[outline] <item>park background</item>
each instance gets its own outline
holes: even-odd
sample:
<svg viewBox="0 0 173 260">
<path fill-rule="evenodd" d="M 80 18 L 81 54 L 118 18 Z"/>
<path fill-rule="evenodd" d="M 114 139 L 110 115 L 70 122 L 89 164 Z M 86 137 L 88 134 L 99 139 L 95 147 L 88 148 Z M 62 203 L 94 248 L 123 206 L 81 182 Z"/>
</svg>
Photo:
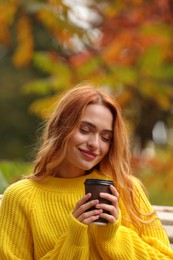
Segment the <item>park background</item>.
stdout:
<svg viewBox="0 0 173 260">
<path fill-rule="evenodd" d="M 129 132 L 132 154 L 132 167 L 135 175 L 142 180 L 147 189 L 150 200 L 153 204 L 168 205 L 173 205 L 173 191 L 172 187 L 173 173 L 173 26 L 173 1 L 168 0 L 64 0 L 30 1 L 14 0 L 0 0 L 0 7 L 0 193 L 4 192 L 8 185 L 20 179 L 22 175 L 32 173 L 32 163 L 36 147 L 44 122 L 48 117 L 54 103 L 57 99 L 59 94 L 81 82 L 86 81 L 102 87 L 113 94 L 121 105 Z"/>
</svg>

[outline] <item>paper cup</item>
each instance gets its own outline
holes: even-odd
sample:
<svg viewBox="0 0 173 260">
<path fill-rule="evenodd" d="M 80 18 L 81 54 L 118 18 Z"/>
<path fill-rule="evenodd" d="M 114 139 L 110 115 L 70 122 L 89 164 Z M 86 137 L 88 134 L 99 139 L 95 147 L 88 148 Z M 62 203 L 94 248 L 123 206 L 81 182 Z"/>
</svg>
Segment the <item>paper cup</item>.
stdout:
<svg viewBox="0 0 173 260">
<path fill-rule="evenodd" d="M 99 196 L 100 192 L 102 192 L 112 194 L 110 189 L 110 185 L 114 185 L 113 181 L 109 180 L 95 179 L 86 179 L 84 183 L 85 185 L 85 194 L 91 193 L 92 195 L 89 201 L 98 199 L 100 204 L 111 204 L 111 202 Z M 109 222 L 106 219 L 100 218 L 91 223 L 101 225 L 105 225 Z M 95 206 L 94 206 L 87 210 L 88 211 L 94 210 L 96 209 Z M 111 214 L 108 211 L 104 210 L 103 209 L 103 213 Z"/>
</svg>

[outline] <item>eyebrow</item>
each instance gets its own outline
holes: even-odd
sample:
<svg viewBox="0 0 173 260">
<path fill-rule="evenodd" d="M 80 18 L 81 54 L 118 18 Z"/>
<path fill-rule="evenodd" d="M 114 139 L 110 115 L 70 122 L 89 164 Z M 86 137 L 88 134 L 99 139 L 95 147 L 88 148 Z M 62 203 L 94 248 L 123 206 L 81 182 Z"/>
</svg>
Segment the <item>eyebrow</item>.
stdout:
<svg viewBox="0 0 173 260">
<path fill-rule="evenodd" d="M 95 129 L 97 129 L 96 125 L 95 125 L 92 123 L 88 121 L 83 121 L 80 123 L 85 124 Z M 107 132 L 113 134 L 113 130 L 105 129 L 104 128 L 103 132 Z"/>
</svg>

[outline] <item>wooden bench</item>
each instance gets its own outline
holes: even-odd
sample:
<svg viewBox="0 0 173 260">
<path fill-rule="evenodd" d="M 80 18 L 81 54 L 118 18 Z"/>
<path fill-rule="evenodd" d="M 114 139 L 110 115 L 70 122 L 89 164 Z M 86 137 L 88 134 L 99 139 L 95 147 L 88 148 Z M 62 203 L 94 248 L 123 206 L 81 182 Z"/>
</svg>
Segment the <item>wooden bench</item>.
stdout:
<svg viewBox="0 0 173 260">
<path fill-rule="evenodd" d="M 153 205 L 153 207 L 157 213 L 157 214 L 160 219 L 162 224 L 166 231 L 169 238 L 171 245 L 172 250 L 173 248 L 173 206 L 163 206 Z"/>
<path fill-rule="evenodd" d="M 157 213 L 161 221 L 161 222 L 167 233 L 171 244 L 171 248 L 173 249 L 173 206 L 163 206 L 153 205 L 153 207 Z M 3 195 L 0 194 L 0 202 L 1 202 Z"/>
</svg>

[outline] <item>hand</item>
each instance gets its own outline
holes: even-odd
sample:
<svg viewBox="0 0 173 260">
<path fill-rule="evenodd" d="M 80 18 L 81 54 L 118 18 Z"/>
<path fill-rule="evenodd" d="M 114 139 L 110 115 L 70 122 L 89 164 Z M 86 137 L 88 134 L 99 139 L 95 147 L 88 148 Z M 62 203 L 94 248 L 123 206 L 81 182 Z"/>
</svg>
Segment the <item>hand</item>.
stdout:
<svg viewBox="0 0 173 260">
<path fill-rule="evenodd" d="M 103 209 L 97 209 L 89 211 L 86 211 L 89 209 L 94 206 L 98 205 L 99 201 L 100 200 L 94 200 L 88 201 L 91 196 L 91 193 L 87 193 L 82 199 L 78 201 L 73 212 L 73 216 L 79 221 L 84 224 L 89 224 L 99 218 L 100 214 L 103 212 Z"/>
<path fill-rule="evenodd" d="M 104 213 L 104 212 L 100 214 L 100 217 L 106 219 L 108 222 L 113 223 L 118 219 L 119 208 L 118 207 L 118 199 L 119 195 L 116 189 L 112 184 L 110 187 L 112 194 L 104 193 L 100 193 L 100 197 L 106 199 L 111 202 L 111 205 L 105 204 L 96 204 L 95 208 L 105 210 L 111 213 L 110 214 Z"/>
</svg>

